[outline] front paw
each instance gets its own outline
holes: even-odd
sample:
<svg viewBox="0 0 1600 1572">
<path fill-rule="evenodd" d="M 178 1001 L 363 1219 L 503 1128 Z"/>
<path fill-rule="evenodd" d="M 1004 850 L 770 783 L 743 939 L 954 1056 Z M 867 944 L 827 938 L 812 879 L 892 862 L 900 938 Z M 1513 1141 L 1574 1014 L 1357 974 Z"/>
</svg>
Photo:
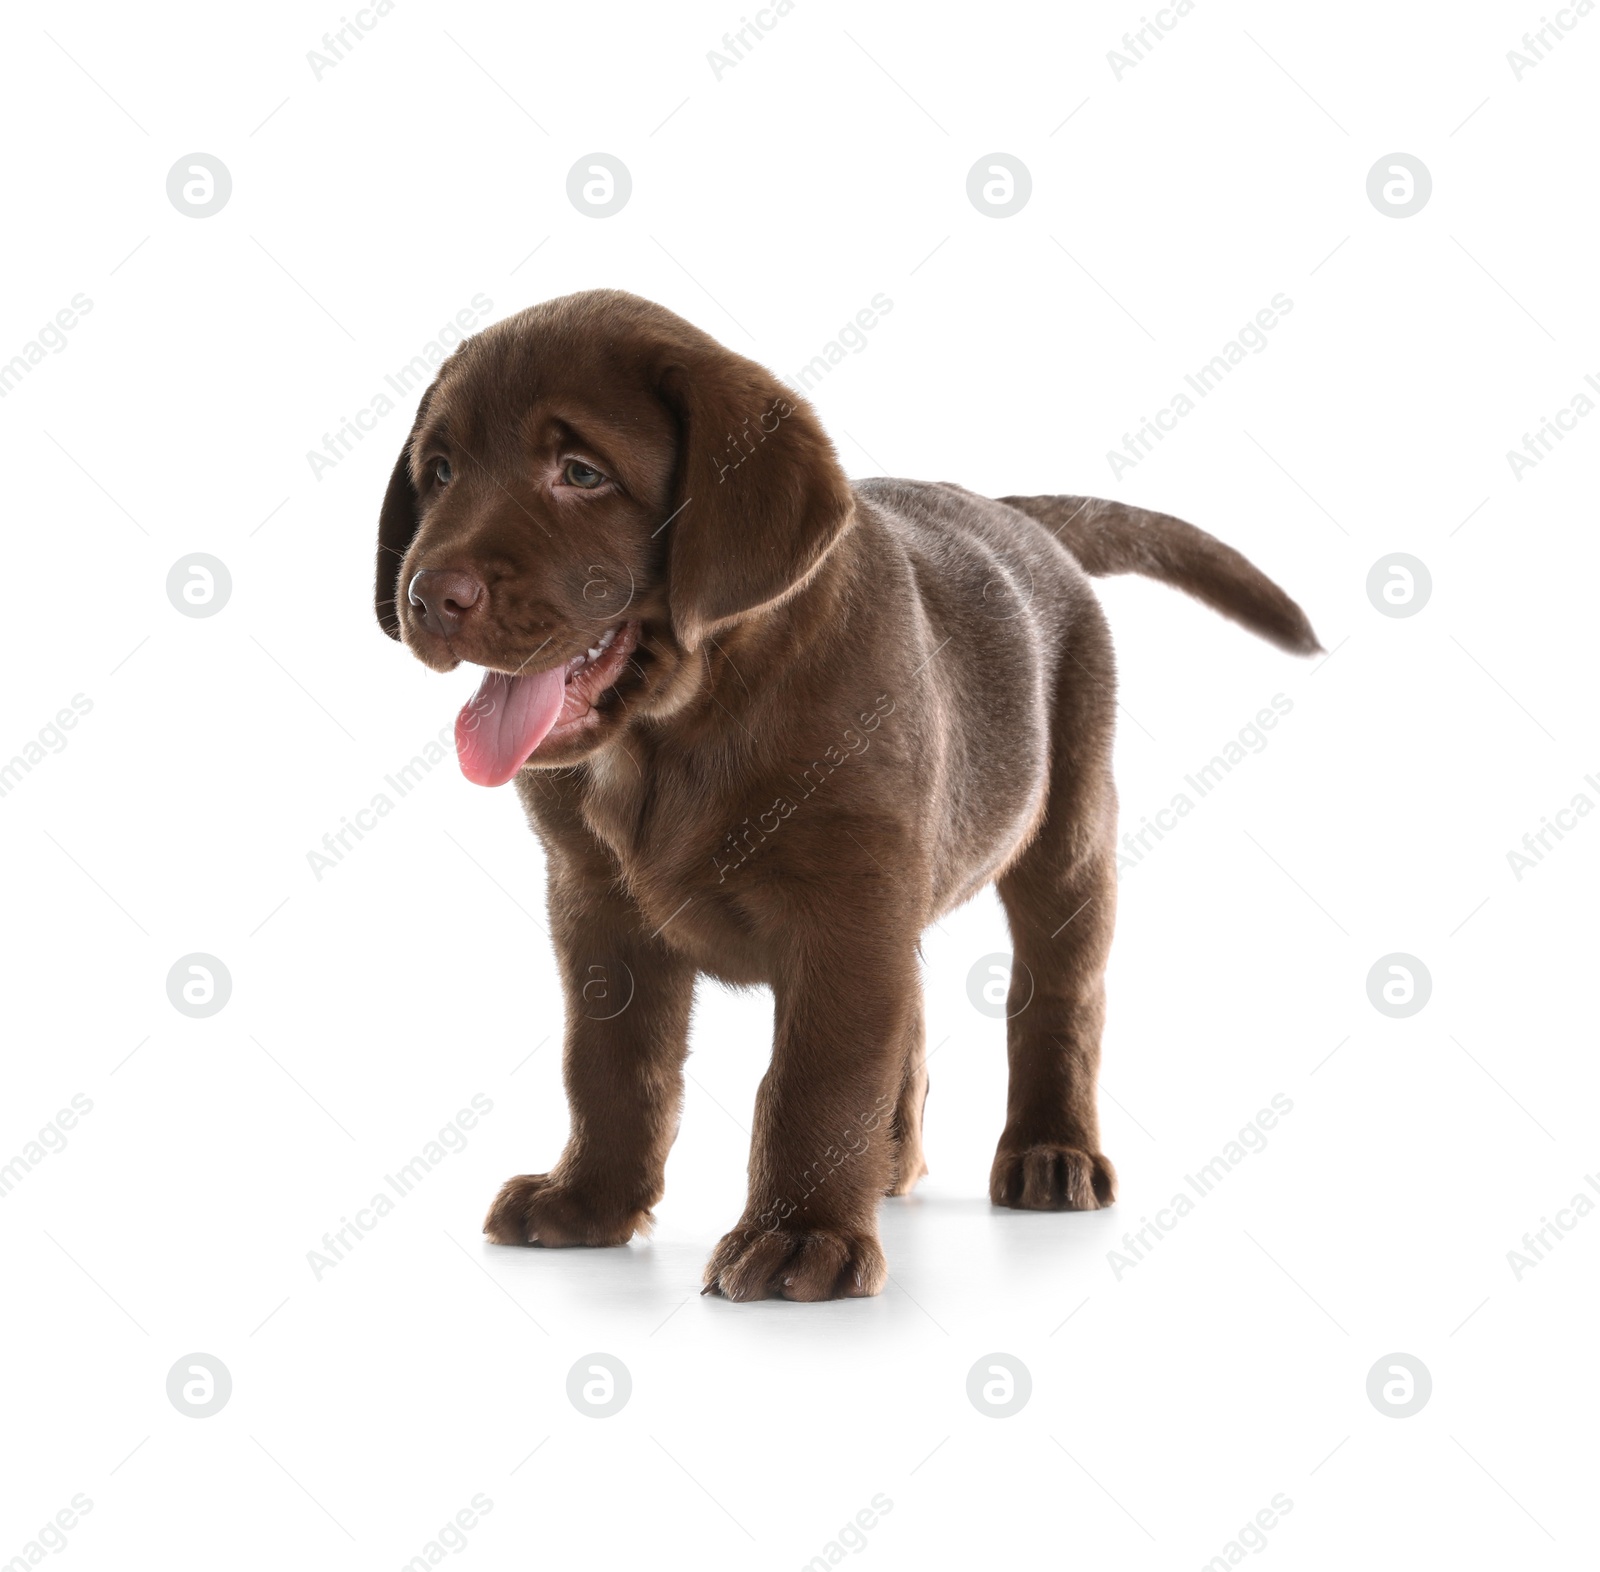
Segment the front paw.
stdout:
<svg viewBox="0 0 1600 1572">
<path fill-rule="evenodd" d="M 704 1273 L 707 1293 L 715 1292 L 737 1302 L 772 1297 L 809 1302 L 835 1298 L 874 1296 L 881 1292 L 888 1274 L 879 1241 L 870 1233 L 844 1229 L 789 1227 L 764 1230 L 741 1226 L 723 1236 Z"/>
<path fill-rule="evenodd" d="M 1104 1155 L 1065 1145 L 1035 1144 L 1018 1150 L 999 1149 L 991 1171 L 990 1194 L 994 1205 L 1033 1210 L 1093 1210 L 1112 1205 L 1116 1191 L 1116 1175 L 1111 1163 Z"/>
<path fill-rule="evenodd" d="M 484 1220 L 483 1231 L 493 1243 L 505 1245 L 534 1245 L 546 1247 L 626 1245 L 635 1232 L 647 1232 L 654 1219 L 647 1207 L 628 1208 L 625 1204 L 601 1201 L 592 1194 L 547 1175 L 520 1175 L 505 1182 Z"/>
</svg>

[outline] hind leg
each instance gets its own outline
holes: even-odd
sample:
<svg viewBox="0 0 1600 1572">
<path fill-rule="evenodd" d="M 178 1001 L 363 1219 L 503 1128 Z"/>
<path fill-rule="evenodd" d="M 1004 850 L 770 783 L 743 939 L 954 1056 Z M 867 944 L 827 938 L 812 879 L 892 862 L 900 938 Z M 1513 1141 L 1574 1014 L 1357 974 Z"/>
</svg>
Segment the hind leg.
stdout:
<svg viewBox="0 0 1600 1572">
<path fill-rule="evenodd" d="M 1013 972 L 1007 1007 L 1009 1082 L 1006 1124 L 991 1172 L 990 1197 L 997 1205 L 1042 1210 L 1088 1210 L 1110 1205 L 1115 1196 L 1115 1170 L 1101 1151 L 1095 1091 L 1105 1006 L 1104 975 L 1114 923 L 1116 892 L 1116 798 L 1110 770 L 1113 700 L 1108 640 L 1093 638 L 1103 625 L 1086 627 L 1087 645 L 1065 662 L 1053 720 L 1051 779 L 1043 823 L 1029 847 L 997 883 L 1013 936 Z"/>
<path fill-rule="evenodd" d="M 893 1165 L 890 1182 L 885 1194 L 907 1195 L 928 1171 L 922 1142 L 922 1118 L 929 1083 L 927 1071 L 923 1014 L 919 997 L 913 1022 L 907 1036 L 905 1064 L 890 1127 Z"/>
</svg>

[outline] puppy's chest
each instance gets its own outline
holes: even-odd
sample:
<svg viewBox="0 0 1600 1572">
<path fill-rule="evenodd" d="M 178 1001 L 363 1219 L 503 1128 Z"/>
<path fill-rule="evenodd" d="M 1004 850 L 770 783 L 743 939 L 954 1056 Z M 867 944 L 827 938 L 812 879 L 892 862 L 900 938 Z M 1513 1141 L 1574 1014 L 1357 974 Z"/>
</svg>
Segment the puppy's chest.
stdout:
<svg viewBox="0 0 1600 1572">
<path fill-rule="evenodd" d="M 740 945 L 747 928 L 735 900 L 737 890 L 726 880 L 731 846 L 748 811 L 742 797 L 716 791 L 671 769 L 657 766 L 649 778 L 593 777 L 580 807 L 585 824 L 616 860 L 629 892 L 653 927 L 662 929 L 668 940 L 692 949 Z"/>
</svg>

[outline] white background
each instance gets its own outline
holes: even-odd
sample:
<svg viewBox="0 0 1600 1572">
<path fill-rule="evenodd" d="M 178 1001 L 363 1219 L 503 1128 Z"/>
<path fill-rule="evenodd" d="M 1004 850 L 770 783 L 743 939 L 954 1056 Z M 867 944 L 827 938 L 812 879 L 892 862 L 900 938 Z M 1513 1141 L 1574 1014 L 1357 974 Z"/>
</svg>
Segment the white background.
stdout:
<svg viewBox="0 0 1600 1572">
<path fill-rule="evenodd" d="M 1590 15 L 1519 81 L 1506 57 L 1539 8 L 1481 4 L 1294 8 L 1204 0 L 1120 81 L 1108 62 L 1137 6 L 796 6 L 720 81 L 707 60 L 739 8 L 399 4 L 319 81 L 308 61 L 338 6 L 14 7 L 7 32 L 4 360 L 81 291 L 94 307 L 0 405 L 7 571 L 0 759 L 12 756 L 80 692 L 93 709 L 0 803 L 7 985 L 0 1162 L 80 1093 L 94 1109 L 5 1196 L 0 1558 L 17 1555 L 77 1492 L 94 1503 L 55 1554 L 87 1567 L 399 1568 L 478 1492 L 494 1503 L 457 1553 L 472 1565 L 805 1566 L 878 1493 L 894 1503 L 854 1551 L 876 1565 L 1201 1566 L 1279 1492 L 1294 1505 L 1250 1556 L 1290 1567 L 1592 1565 L 1597 1219 L 1579 1222 L 1520 1282 L 1506 1255 L 1600 1170 L 1592 1014 L 1594 818 L 1517 880 L 1505 856 L 1600 771 L 1592 691 L 1596 417 L 1518 480 L 1505 454 L 1599 374 L 1591 149 L 1599 21 Z M 1304 603 L 1332 656 L 1296 662 L 1159 585 L 1105 585 L 1124 681 L 1118 761 L 1125 825 L 1135 828 L 1280 692 L 1294 708 L 1255 753 L 1123 879 L 1101 1102 L 1122 1200 L 1098 1215 L 1001 1214 L 985 1198 L 1004 1097 L 1003 1025 L 969 1003 L 968 971 L 1009 943 L 991 894 L 927 933 L 930 1179 L 882 1211 L 892 1282 L 880 1299 L 809 1306 L 700 1299 L 702 1262 L 740 1210 L 752 1093 L 768 1057 L 770 1000 L 701 988 L 685 1116 L 654 1238 L 614 1252 L 498 1251 L 477 1230 L 500 1181 L 554 1160 L 566 1126 L 541 856 L 510 791 L 477 790 L 447 761 L 319 882 L 306 857 L 452 717 L 473 683 L 431 675 L 376 629 L 369 584 L 377 507 L 414 400 L 318 480 L 305 457 L 481 291 L 494 317 L 599 284 L 653 297 L 780 372 L 793 373 L 880 291 L 894 308 L 814 396 L 850 472 L 954 480 L 981 492 L 1092 492 L 1177 512 L 1244 551 Z M 1278 292 L 1294 310 L 1153 455 L 1116 478 L 1105 455 Z M 306 1255 L 478 1093 L 494 1110 L 348 1258 L 317 1279 Z M 1279 1092 L 1294 1112 L 1142 1261 L 1118 1276 L 1107 1254 Z M 233 596 L 213 618 L 180 617 L 165 595 L 168 569 L 195 551 L 227 563 Z M 1367 1001 L 1367 971 L 1391 951 L 1421 958 L 1434 986 L 1421 1014 L 1390 1020 Z M 190 951 L 221 958 L 234 988 L 222 1012 L 196 1021 L 168 1004 L 167 971 Z M 1412 618 L 1383 617 L 1366 596 L 1368 570 L 1397 550 L 1428 564 L 1433 598 Z M 567 170 L 596 150 L 628 165 L 633 198 L 603 221 L 568 202 Z M 228 1366 L 232 1400 L 203 1421 L 168 1403 L 167 1370 L 192 1351 Z M 968 169 L 997 150 L 1031 170 L 1029 205 L 998 221 L 967 200 Z M 168 169 L 199 150 L 232 172 L 228 206 L 196 221 L 167 200 Z M 1368 169 L 1396 150 L 1427 164 L 1432 200 L 1402 221 L 1368 201 Z M 568 1402 L 566 1372 L 592 1351 L 628 1366 L 632 1400 L 603 1421 Z M 1432 1371 L 1431 1402 L 1404 1421 L 1374 1409 L 1366 1373 L 1394 1351 Z M 997 1351 L 1031 1371 L 1030 1403 L 1003 1421 L 968 1402 L 967 1371 Z"/>
</svg>

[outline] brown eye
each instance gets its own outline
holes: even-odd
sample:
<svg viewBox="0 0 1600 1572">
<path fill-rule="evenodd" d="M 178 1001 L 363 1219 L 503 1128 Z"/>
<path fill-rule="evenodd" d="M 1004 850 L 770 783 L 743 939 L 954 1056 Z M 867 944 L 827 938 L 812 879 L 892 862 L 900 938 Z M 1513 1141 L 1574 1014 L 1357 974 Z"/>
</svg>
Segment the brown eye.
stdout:
<svg viewBox="0 0 1600 1572">
<path fill-rule="evenodd" d="M 563 471 L 563 477 L 567 484 L 582 489 L 594 489 L 604 482 L 605 476 L 593 467 L 581 461 L 574 460 L 567 463 Z"/>
<path fill-rule="evenodd" d="M 433 462 L 433 476 L 437 484 L 441 486 L 447 486 L 451 481 L 453 472 L 449 463 L 445 458 L 439 458 Z"/>
</svg>

